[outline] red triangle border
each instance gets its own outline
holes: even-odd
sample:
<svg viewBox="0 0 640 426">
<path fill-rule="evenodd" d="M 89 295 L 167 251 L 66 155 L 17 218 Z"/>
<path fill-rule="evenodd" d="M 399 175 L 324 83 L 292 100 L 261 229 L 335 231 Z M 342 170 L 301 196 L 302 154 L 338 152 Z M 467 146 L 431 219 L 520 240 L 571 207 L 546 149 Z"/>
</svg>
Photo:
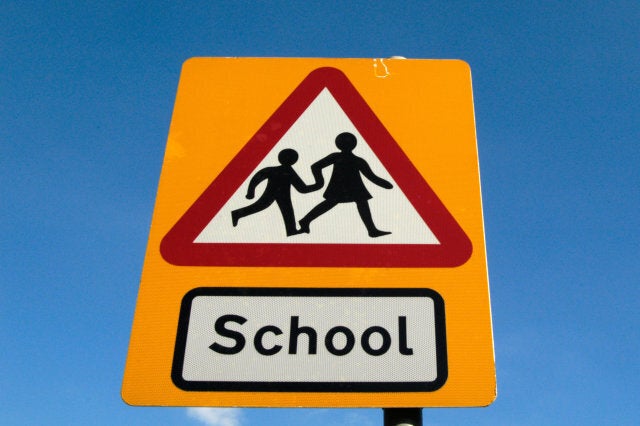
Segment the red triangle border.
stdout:
<svg viewBox="0 0 640 426">
<path fill-rule="evenodd" d="M 472 243 L 462 229 L 342 71 L 325 66 L 311 72 L 246 144 L 165 236 L 160 244 L 160 252 L 164 259 L 171 264 L 183 266 L 361 267 L 457 267 L 467 262 L 472 253 Z M 436 237 L 441 244 L 303 244 L 279 243 L 194 243 L 195 239 L 324 88 L 328 89 L 334 98 Z"/>
</svg>

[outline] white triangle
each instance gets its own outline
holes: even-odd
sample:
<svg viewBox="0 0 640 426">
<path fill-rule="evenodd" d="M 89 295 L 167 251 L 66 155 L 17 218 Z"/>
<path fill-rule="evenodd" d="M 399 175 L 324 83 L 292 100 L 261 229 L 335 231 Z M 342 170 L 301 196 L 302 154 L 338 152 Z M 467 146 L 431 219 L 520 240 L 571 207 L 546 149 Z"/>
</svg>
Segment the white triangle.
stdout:
<svg viewBox="0 0 640 426">
<path fill-rule="evenodd" d="M 309 106 L 196 238 L 194 243 L 279 243 L 302 244 L 440 244 L 437 239 L 340 107 L 326 87 Z M 353 153 L 367 161 L 375 174 L 393 183 L 393 189 L 383 189 L 363 178 L 364 183 L 373 198 L 368 201 L 373 218 L 378 229 L 391 232 L 391 234 L 376 238 L 369 237 L 366 229 L 359 216 L 355 203 L 341 203 L 311 223 L 311 232 L 287 237 L 281 213 L 275 202 L 264 210 L 241 219 L 236 227 L 232 226 L 231 211 L 251 204 L 259 198 L 267 184 L 263 181 L 256 189 L 255 198 L 251 200 L 245 198 L 250 179 L 258 170 L 279 165 L 278 153 L 285 148 L 296 149 L 300 159 L 292 166 L 304 182 L 309 185 L 314 182 L 310 167 L 313 163 L 338 150 L 334 142 L 336 136 L 343 132 L 351 132 L 357 137 L 358 143 Z M 292 188 L 291 195 L 296 222 L 323 200 L 323 194 L 331 172 L 329 167 L 324 170 L 325 188 L 302 195 Z"/>
</svg>

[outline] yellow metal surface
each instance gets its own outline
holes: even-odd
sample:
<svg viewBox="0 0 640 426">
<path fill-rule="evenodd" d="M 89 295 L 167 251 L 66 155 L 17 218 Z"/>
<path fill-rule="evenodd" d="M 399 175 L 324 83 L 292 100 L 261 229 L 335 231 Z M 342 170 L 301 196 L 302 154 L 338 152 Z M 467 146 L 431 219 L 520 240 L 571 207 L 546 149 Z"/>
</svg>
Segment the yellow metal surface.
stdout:
<svg viewBox="0 0 640 426">
<path fill-rule="evenodd" d="M 465 62 L 452 60 L 347 59 L 193 58 L 184 63 L 176 99 L 143 269 L 122 390 L 123 400 L 132 405 L 290 407 L 391 407 L 486 406 L 495 399 L 496 387 L 489 295 L 470 70 Z M 470 259 L 460 267 L 448 268 L 254 267 L 175 266 L 165 261 L 159 251 L 161 240 L 245 144 L 310 72 L 320 67 L 335 67 L 345 74 L 471 240 L 474 249 Z M 318 287 L 429 288 L 439 293 L 445 301 L 448 377 L 442 388 L 432 392 L 399 392 L 395 393 L 187 392 L 176 387 L 170 378 L 181 299 L 195 287 Z"/>
</svg>

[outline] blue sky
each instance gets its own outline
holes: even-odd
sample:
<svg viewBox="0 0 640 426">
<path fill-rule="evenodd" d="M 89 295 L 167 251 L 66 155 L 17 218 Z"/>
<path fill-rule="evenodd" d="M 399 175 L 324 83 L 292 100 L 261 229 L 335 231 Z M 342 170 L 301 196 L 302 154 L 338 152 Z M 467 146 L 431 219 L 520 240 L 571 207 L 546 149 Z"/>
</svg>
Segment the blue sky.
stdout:
<svg viewBox="0 0 640 426">
<path fill-rule="evenodd" d="M 382 410 L 280 409 L 201 410 L 128 407 L 120 398 L 121 380 L 158 179 L 182 62 L 192 56 L 359 57 L 458 58 L 468 62 L 472 68 L 493 316 L 499 398 L 489 408 L 424 410 L 425 424 L 520 424 L 635 424 L 640 413 L 639 322 L 640 278 L 640 170 L 640 72 L 640 5 L 637 1 L 523 2 L 283 2 L 70 2 L 6 1 L 0 5 L 0 290 L 0 335 L 5 346 L 1 356 L 0 419 L 6 425 L 47 424 L 206 425 L 221 426 L 317 424 L 381 425 Z"/>
</svg>

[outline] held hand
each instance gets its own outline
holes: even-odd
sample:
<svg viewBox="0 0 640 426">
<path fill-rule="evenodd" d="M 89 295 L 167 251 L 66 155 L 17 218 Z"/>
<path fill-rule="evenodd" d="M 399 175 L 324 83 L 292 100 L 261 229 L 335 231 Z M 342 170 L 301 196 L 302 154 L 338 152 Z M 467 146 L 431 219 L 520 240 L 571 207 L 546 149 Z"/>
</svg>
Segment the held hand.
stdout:
<svg viewBox="0 0 640 426">
<path fill-rule="evenodd" d="M 317 182 L 313 184 L 308 186 L 307 188 L 308 192 L 313 192 L 318 190 L 322 188 L 323 186 L 323 182 Z"/>
</svg>

